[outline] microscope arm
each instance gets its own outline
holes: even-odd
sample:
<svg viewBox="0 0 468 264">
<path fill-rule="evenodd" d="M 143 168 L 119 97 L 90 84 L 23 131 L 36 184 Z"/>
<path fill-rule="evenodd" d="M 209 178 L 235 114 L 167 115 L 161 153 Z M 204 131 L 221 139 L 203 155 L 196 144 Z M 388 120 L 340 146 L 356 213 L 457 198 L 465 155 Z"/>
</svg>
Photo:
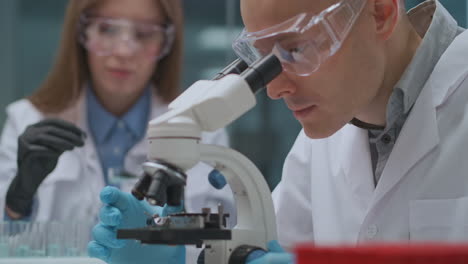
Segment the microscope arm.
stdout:
<svg viewBox="0 0 468 264">
<path fill-rule="evenodd" d="M 215 168 L 224 175 L 232 190 L 235 198 L 237 210 L 237 224 L 232 230 L 232 240 L 226 241 L 217 241 L 205 242 L 211 249 L 205 252 L 205 259 L 206 263 L 215 263 L 221 259 L 225 261 L 220 263 L 228 263 L 230 255 L 226 256 L 222 255 L 233 251 L 240 246 L 248 244 L 249 246 L 263 248 L 264 250 L 268 241 L 276 239 L 276 224 L 274 210 L 269 187 L 260 172 L 253 163 L 244 156 L 235 150 L 223 147 L 211 145 L 200 145 L 200 151 L 201 161 L 206 163 L 215 164 Z"/>
</svg>

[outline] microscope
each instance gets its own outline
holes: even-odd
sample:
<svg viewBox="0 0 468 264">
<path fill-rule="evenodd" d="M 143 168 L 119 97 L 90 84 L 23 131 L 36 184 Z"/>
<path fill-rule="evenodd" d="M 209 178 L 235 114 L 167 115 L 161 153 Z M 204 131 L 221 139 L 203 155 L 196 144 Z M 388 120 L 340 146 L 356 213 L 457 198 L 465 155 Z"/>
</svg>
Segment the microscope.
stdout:
<svg viewBox="0 0 468 264">
<path fill-rule="evenodd" d="M 226 216 L 223 212 L 222 204 L 218 206 L 218 214 L 211 213 L 209 208 L 204 209 L 199 213 L 177 213 L 166 217 L 154 216 L 150 217 L 146 227 L 135 229 L 118 229 L 117 237 L 123 239 L 135 239 L 147 244 L 192 245 L 204 246 L 204 263 L 245 263 L 245 259 L 251 251 L 259 249 L 266 250 L 266 242 L 277 239 L 274 209 L 270 190 L 263 176 L 255 165 L 239 152 L 226 147 L 202 144 L 200 139 L 202 131 L 214 131 L 224 127 L 254 107 L 256 103 L 255 94 L 282 72 L 281 62 L 273 55 L 269 55 L 249 66 L 244 62 L 238 59 L 224 69 L 212 80 L 197 81 L 169 105 L 169 112 L 149 122 L 148 135 L 149 146 L 148 161 L 143 165 L 144 174 L 131 193 L 140 200 L 146 199 L 152 205 L 164 205 L 179 206 L 183 201 L 187 176 L 185 172 L 200 162 L 206 163 L 224 175 L 233 192 L 236 204 L 237 216 L 237 225 L 232 229 L 226 229 Z"/>
</svg>

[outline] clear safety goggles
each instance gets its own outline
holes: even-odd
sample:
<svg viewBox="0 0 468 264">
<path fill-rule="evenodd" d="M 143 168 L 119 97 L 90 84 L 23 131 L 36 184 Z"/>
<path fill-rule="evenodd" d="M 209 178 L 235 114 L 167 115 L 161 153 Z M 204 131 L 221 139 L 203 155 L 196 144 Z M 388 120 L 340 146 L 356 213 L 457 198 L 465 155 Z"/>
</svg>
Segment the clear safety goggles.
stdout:
<svg viewBox="0 0 468 264">
<path fill-rule="evenodd" d="M 159 59 L 167 55 L 170 51 L 175 35 L 173 25 L 163 26 L 158 24 L 137 22 L 125 19 L 119 19 L 87 16 L 83 15 L 80 22 L 80 41 L 86 49 L 100 56 L 108 56 L 114 54 L 117 48 L 124 46 L 131 54 L 139 54 L 153 58 Z"/>
<path fill-rule="evenodd" d="M 310 13 L 302 13 L 281 23 L 257 32 L 248 32 L 244 29 L 233 43 L 233 48 L 236 54 L 247 63 L 250 64 L 259 59 L 273 52 L 282 63 L 283 69 L 301 76 L 307 76 L 316 71 L 323 62 L 337 52 L 346 38 L 365 5 L 366 0 L 343 0 L 324 10 L 317 15 Z"/>
</svg>

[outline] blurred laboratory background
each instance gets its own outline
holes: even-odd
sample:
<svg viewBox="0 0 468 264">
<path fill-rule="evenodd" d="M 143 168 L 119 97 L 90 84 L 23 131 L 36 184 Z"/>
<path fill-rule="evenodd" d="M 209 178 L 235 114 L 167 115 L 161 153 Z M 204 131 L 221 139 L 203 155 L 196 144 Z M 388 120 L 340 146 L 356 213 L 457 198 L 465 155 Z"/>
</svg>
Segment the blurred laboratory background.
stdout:
<svg viewBox="0 0 468 264">
<path fill-rule="evenodd" d="M 11 102 L 28 95 L 42 82 L 51 66 L 57 49 L 64 11 L 67 1 L 63 0 L 0 0 L 0 123 L 3 127 L 5 115 L 4 109 Z M 208 78 L 235 58 L 230 43 L 242 27 L 239 9 L 239 0 L 184 0 L 186 17 L 184 77 L 182 89 L 199 79 Z M 248 156 L 261 169 L 272 189 L 280 181 L 283 160 L 301 127 L 281 101 L 268 100 L 264 92 L 257 95 L 258 103 L 256 108 L 228 127 L 231 138 L 231 146 Z M 458 21 L 460 26 L 465 27 L 467 23 L 468 0 L 441 0 Z M 407 0 L 407 8 L 411 7 L 421 2 L 420 0 Z"/>
</svg>

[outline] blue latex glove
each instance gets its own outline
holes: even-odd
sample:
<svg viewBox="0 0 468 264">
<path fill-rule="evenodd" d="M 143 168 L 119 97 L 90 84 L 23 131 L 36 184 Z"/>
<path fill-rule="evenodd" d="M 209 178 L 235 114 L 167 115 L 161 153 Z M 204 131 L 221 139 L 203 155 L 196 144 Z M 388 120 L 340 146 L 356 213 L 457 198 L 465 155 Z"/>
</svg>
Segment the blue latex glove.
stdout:
<svg viewBox="0 0 468 264">
<path fill-rule="evenodd" d="M 122 264 L 139 263 L 143 264 L 158 263 L 185 263 L 185 246 L 146 245 L 134 240 L 121 240 L 116 238 L 117 229 L 126 228 L 136 228 L 146 226 L 146 220 L 149 215 L 159 214 L 160 216 L 164 216 L 181 211 L 182 207 L 176 207 L 166 206 L 162 207 L 149 205 L 146 201 L 139 201 L 130 194 L 121 191 L 114 187 L 105 187 L 101 192 L 100 196 L 101 200 L 107 206 L 101 207 L 100 218 L 100 223 L 94 227 L 92 232 L 94 240 L 88 244 L 88 253 L 90 257 L 98 258 L 108 263 L 115 264 Z"/>
<path fill-rule="evenodd" d="M 272 240 L 267 243 L 268 252 L 258 250 L 251 253 L 248 257 L 246 261 L 247 264 L 292 264 L 294 261 L 293 255 L 285 251 L 279 244 L 276 240 Z"/>
</svg>

